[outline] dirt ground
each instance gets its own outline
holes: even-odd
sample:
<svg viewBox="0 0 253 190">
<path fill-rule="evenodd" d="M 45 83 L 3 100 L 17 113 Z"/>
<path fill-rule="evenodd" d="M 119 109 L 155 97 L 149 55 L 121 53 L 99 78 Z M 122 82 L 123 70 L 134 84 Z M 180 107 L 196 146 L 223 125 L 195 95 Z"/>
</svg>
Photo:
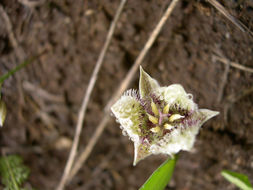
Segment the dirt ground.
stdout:
<svg viewBox="0 0 253 190">
<path fill-rule="evenodd" d="M 78 112 L 92 72 L 106 37 L 109 27 L 120 1 L 97 0 L 93 1 L 77 0 L 61 0 L 29 1 L 2 0 L 0 4 L 9 17 L 12 28 L 8 28 L 4 19 L 0 16 L 0 74 L 3 74 L 27 58 L 35 56 L 42 52 L 46 53 L 37 57 L 33 63 L 5 82 L 2 90 L 3 98 L 7 105 L 8 113 L 4 127 L 0 129 L 0 142 L 1 150 L 8 154 L 20 154 L 24 159 L 25 163 L 32 171 L 26 186 L 42 190 L 54 190 L 62 175 L 66 162 L 75 130 Z M 253 38 L 236 27 L 207 2 L 198 0 L 181 0 L 145 59 L 142 65 L 146 71 L 163 85 L 178 83 L 182 84 L 188 92 L 193 94 L 195 102 L 202 108 L 220 111 L 220 115 L 205 124 L 199 134 L 193 152 L 181 152 L 173 178 L 167 189 L 193 190 L 238 189 L 229 183 L 219 174 L 223 168 L 247 174 L 253 181 L 253 74 L 230 67 L 227 73 L 223 63 L 214 59 L 215 55 L 242 65 L 253 68 Z M 89 104 L 80 143 L 80 150 L 85 147 L 104 114 L 103 109 L 129 70 L 170 1 L 166 0 L 129 0 L 119 20 L 113 39 L 101 70 Z M 167 158 L 163 155 L 151 156 L 133 167 L 133 144 L 127 137 L 123 136 L 118 124 L 112 117 L 106 128 L 87 161 L 78 174 L 65 189 L 69 190 L 100 189 L 134 190 L 139 188 L 153 171 Z M 226 9 L 249 28 L 253 30 L 253 4 L 251 0 L 227 1 L 221 0 Z M 130 88 L 138 88 L 138 72 L 136 74 Z M 10 37 L 11 30 L 17 41 L 18 48 Z M 36 3 L 36 6 L 24 2 Z M 227 74 L 227 80 L 222 79 Z"/>
</svg>

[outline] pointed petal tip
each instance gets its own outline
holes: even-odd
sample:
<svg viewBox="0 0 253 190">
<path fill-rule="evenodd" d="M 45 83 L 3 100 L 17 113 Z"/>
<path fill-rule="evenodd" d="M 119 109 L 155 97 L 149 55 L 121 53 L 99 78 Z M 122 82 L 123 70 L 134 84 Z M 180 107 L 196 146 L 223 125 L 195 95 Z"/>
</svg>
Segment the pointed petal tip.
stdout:
<svg viewBox="0 0 253 190">
<path fill-rule="evenodd" d="M 202 114 L 206 117 L 205 118 L 203 122 L 205 122 L 210 119 L 218 115 L 220 112 L 216 111 L 214 111 L 206 109 L 201 109 L 199 110 L 201 113 Z"/>
<path fill-rule="evenodd" d="M 142 67 L 140 65 L 140 71 L 139 88 L 140 96 L 143 97 L 147 96 L 156 89 L 160 87 L 157 81 L 151 77 L 148 73 L 144 71 Z"/>
<path fill-rule="evenodd" d="M 147 75 L 148 75 L 145 71 L 141 65 L 140 68 L 140 77 L 144 77 L 142 76 L 146 74 Z"/>
<path fill-rule="evenodd" d="M 145 158 L 146 157 L 140 158 L 135 157 L 133 162 L 133 166 L 136 166 L 139 162 Z"/>
<path fill-rule="evenodd" d="M 133 166 L 136 166 L 137 163 L 142 160 L 149 156 L 151 153 L 149 151 L 149 145 L 143 144 L 139 142 L 135 142 L 134 145 L 134 159 Z"/>
<path fill-rule="evenodd" d="M 218 115 L 219 115 L 220 112 L 216 111 L 208 110 L 206 110 L 206 116 L 207 114 L 209 119 Z"/>
<path fill-rule="evenodd" d="M 140 70 L 140 78 L 144 72 L 145 74 L 145 72 L 142 67 L 141 64 L 139 68 Z"/>
</svg>

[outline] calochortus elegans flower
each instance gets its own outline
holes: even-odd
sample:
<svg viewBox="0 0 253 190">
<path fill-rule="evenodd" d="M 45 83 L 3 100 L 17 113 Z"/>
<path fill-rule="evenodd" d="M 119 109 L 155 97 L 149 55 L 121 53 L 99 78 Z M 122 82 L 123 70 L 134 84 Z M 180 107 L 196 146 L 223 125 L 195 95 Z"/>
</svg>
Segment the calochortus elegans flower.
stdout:
<svg viewBox="0 0 253 190">
<path fill-rule="evenodd" d="M 7 113 L 6 108 L 6 107 L 5 103 L 1 100 L 1 96 L 0 99 L 0 127 L 2 127 L 6 117 L 6 111 Z"/>
<path fill-rule="evenodd" d="M 197 135 L 202 124 L 211 118 L 219 114 L 219 112 L 213 111 L 206 109 L 198 109 L 197 104 L 193 102 L 193 97 L 191 94 L 187 94 L 182 86 L 178 84 L 174 84 L 167 87 L 161 87 L 156 80 L 152 78 L 140 67 L 139 92 L 135 90 L 128 90 L 122 96 L 111 108 L 111 109 L 117 120 L 120 124 L 124 134 L 129 136 L 134 143 L 135 155 L 133 164 L 136 165 L 141 160 L 152 154 L 166 154 L 172 156 L 181 150 L 190 151 L 194 144 L 196 136 Z"/>
</svg>

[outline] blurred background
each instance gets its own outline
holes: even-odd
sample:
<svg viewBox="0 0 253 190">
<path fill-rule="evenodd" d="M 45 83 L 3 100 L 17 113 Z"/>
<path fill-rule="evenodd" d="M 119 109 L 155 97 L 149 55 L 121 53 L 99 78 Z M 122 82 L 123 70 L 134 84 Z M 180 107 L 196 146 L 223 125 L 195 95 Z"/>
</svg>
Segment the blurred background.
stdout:
<svg viewBox="0 0 253 190">
<path fill-rule="evenodd" d="M 27 59 L 35 56 L 34 62 L 4 82 L 2 89 L 2 98 L 6 103 L 8 112 L 4 127 L 0 129 L 0 143 L 1 153 L 20 155 L 32 173 L 25 185 L 44 190 L 55 189 L 63 173 L 75 131 L 75 127 L 81 103 L 97 59 L 105 41 L 107 33 L 120 2 L 119 0 L 17 0 L 0 0 L 0 76 Z M 211 5 L 205 1 L 197 0 L 180 0 L 145 59 L 142 65 L 147 72 L 164 86 L 174 83 L 181 83 L 187 92 L 194 94 L 194 100 L 200 107 L 220 111 L 220 115 L 205 124 L 199 134 L 193 152 L 181 152 L 173 178 L 167 189 L 197 190 L 230 189 L 237 189 L 220 175 L 221 169 L 228 169 L 248 175 L 252 183 L 253 175 L 253 74 L 233 67 L 228 68 L 224 63 L 233 62 L 253 68 L 253 38 L 248 34 L 241 31 Z M 151 33 L 169 4 L 170 0 L 129 0 L 126 5 L 117 24 L 114 35 L 89 103 L 80 142 L 79 149 L 83 149 L 87 144 L 104 114 L 104 108 L 133 64 Z M 89 189 L 98 190 L 102 189 L 133 190 L 138 189 L 155 169 L 167 158 L 163 155 L 150 156 L 133 167 L 133 143 L 124 135 L 112 116 L 109 122 L 87 161 L 66 188 L 73 190 Z M 253 29 L 253 4 L 251 0 L 226 1 L 220 0 L 224 7 L 251 30 Z M 136 73 L 130 87 L 137 89 L 139 73 Z"/>
</svg>

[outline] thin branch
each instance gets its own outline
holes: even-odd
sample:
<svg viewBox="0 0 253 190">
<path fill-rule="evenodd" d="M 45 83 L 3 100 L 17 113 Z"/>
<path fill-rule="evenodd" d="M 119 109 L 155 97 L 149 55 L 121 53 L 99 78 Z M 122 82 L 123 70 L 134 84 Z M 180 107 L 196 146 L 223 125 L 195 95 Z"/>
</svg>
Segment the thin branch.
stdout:
<svg viewBox="0 0 253 190">
<path fill-rule="evenodd" d="M 253 73 L 253 68 L 250 68 L 242 65 L 235 62 L 230 62 L 228 59 L 214 55 L 211 57 L 216 61 L 218 61 L 225 64 L 229 64 L 230 66 L 238 69 L 244 71 L 251 73 Z"/>
<path fill-rule="evenodd" d="M 64 172 L 59 184 L 58 185 L 57 190 L 63 190 L 69 176 L 69 173 L 73 164 L 76 154 L 79 142 L 80 136 L 82 129 L 84 119 L 87 108 L 88 103 L 93 89 L 97 78 L 98 73 L 102 64 L 106 53 L 112 38 L 117 22 L 123 9 L 126 2 L 126 0 L 122 0 L 118 8 L 115 16 L 113 22 L 112 22 L 107 36 L 106 41 L 100 54 L 94 70 L 85 95 L 78 115 L 78 119 L 75 134 L 74 139 L 69 156 L 67 163 L 65 167 Z"/>
<path fill-rule="evenodd" d="M 107 105 L 105 110 L 105 114 L 102 120 L 98 126 L 96 130 L 88 144 L 85 148 L 81 153 L 74 165 L 69 177 L 68 182 L 70 182 L 73 177 L 74 177 L 81 167 L 85 162 L 89 156 L 95 145 L 102 133 L 105 128 L 108 121 L 109 121 L 110 117 L 109 113 L 110 113 L 109 109 L 114 102 L 119 98 L 124 91 L 125 91 L 132 80 L 135 73 L 142 62 L 145 56 L 153 44 L 165 23 L 171 14 L 177 4 L 179 0 L 173 0 L 162 17 L 149 38 L 141 52 L 137 58 L 134 64 L 123 81 L 111 100 Z"/>
<path fill-rule="evenodd" d="M 26 56 L 25 57 L 25 53 L 24 50 L 20 47 L 18 42 L 14 34 L 12 24 L 8 15 L 5 11 L 4 9 L 0 4 L 0 15 L 4 20 L 6 27 L 9 39 L 12 45 L 12 47 L 13 47 L 18 58 L 19 63 L 20 62 L 23 61 Z"/>
<path fill-rule="evenodd" d="M 233 94 L 227 97 L 227 100 L 232 103 L 235 103 L 245 97 L 253 93 L 253 86 L 250 87 L 250 88 L 242 90 L 237 95 Z"/>
<path fill-rule="evenodd" d="M 31 1 L 29 0 L 18 0 L 19 3 L 23 4 L 23 5 L 28 7 L 33 8 L 37 6 L 41 5 L 46 1 L 44 0 Z"/>
<path fill-rule="evenodd" d="M 230 14 L 217 0 L 206 0 L 211 4 L 219 11 L 229 20 L 237 27 L 243 32 L 247 32 L 246 31 L 252 36 L 253 36 L 253 32 L 246 26 L 240 21 Z"/>
<path fill-rule="evenodd" d="M 229 70 L 230 69 L 230 65 L 229 63 L 225 65 L 225 68 L 221 83 L 220 88 L 218 93 L 217 102 L 218 103 L 220 103 L 223 97 L 224 90 L 227 82 Z"/>
</svg>

